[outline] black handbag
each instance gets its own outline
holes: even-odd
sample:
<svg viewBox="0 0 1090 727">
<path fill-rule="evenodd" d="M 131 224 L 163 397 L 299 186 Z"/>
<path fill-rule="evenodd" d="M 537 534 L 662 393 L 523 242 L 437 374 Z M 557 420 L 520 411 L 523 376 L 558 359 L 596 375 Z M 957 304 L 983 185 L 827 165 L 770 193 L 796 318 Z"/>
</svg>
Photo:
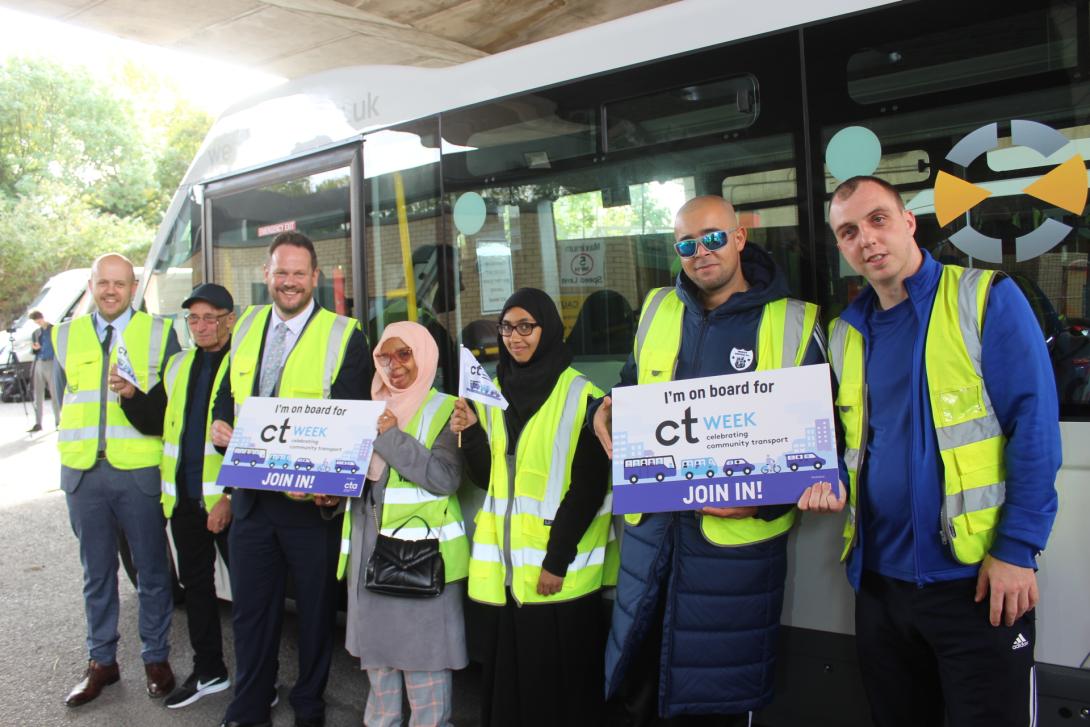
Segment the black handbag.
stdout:
<svg viewBox="0 0 1090 727">
<path fill-rule="evenodd" d="M 414 519 L 419 519 L 428 529 L 428 535 L 431 536 L 431 526 L 421 517 L 415 515 L 400 526 L 389 536 L 382 535 L 373 499 L 371 499 L 371 510 L 376 529 L 376 540 L 374 549 L 367 564 L 365 575 L 365 589 L 388 596 L 407 598 L 435 598 L 442 592 L 445 584 L 445 569 L 437 536 L 418 540 L 402 540 L 395 537 L 401 528 Z"/>
</svg>

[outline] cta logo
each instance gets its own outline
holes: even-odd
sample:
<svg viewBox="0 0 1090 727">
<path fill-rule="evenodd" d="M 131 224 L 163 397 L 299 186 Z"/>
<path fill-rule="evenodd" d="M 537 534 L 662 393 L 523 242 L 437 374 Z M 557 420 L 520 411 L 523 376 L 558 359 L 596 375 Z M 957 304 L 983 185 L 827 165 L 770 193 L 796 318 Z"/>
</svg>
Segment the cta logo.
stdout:
<svg viewBox="0 0 1090 727">
<path fill-rule="evenodd" d="M 1023 193 L 1076 215 L 1081 215 L 1086 204 L 1088 188 L 1086 167 L 1082 156 L 1076 153 L 1068 159 L 1024 188 Z M 938 224 L 943 227 L 969 211 L 992 195 L 992 191 L 940 170 L 934 189 L 935 211 Z M 1031 149 L 1046 157 L 1057 153 L 1069 143 L 1068 139 L 1051 127 L 1034 121 L 1014 119 L 1010 123 L 1012 145 Z M 1031 259 L 1045 253 L 1061 241 L 1074 229 L 1070 226 L 1053 219 L 1048 219 L 1030 232 L 1016 237 L 1014 241 L 1015 259 L 1019 262 Z M 999 148 L 999 123 L 993 123 L 978 128 L 961 139 L 946 156 L 947 160 L 966 169 L 981 156 Z M 1002 263 L 1003 240 L 983 234 L 971 225 L 967 225 L 949 238 L 954 245 L 970 256 L 990 263 Z"/>
</svg>

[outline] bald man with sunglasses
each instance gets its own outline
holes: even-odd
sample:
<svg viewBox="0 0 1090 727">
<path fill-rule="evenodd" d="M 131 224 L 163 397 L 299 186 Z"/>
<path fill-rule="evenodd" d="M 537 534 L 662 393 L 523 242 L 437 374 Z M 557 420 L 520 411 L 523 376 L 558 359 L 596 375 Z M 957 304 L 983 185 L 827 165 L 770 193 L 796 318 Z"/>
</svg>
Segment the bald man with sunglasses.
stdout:
<svg viewBox="0 0 1090 727">
<path fill-rule="evenodd" d="M 702 510 L 626 516 L 618 587 L 606 657 L 607 692 L 617 725 L 705 724 L 713 714 L 716 725 L 743 725 L 771 700 L 775 653 L 787 566 L 786 537 L 794 521 L 794 506 L 706 507 Z M 686 202 L 675 218 L 675 248 L 682 265 L 674 286 L 651 291 L 643 307 L 637 336 L 639 356 L 631 355 L 621 372 L 620 386 L 738 373 L 825 362 L 825 347 L 815 305 L 788 298 L 788 283 L 768 253 L 748 241 L 731 203 L 717 196 L 701 196 Z M 606 396 L 594 415 L 593 426 L 607 453 L 612 455 L 611 398 Z M 759 338 L 784 351 L 779 360 L 759 361 Z M 775 320 L 790 321 L 778 329 Z"/>
</svg>

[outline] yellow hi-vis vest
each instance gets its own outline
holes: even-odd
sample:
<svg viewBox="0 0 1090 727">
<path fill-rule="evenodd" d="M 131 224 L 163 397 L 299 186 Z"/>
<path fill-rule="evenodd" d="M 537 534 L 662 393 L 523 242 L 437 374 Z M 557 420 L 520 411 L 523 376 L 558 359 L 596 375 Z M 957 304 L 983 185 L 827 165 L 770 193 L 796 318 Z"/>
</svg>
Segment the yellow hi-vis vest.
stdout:
<svg viewBox="0 0 1090 727">
<path fill-rule="evenodd" d="M 477 516 L 469 567 L 468 595 L 472 600 L 496 606 L 506 603 L 505 587 L 509 587 L 517 604 L 553 603 L 582 597 L 608 585 L 615 585 L 619 561 L 611 520 L 612 495 L 608 492 L 602 505 L 577 545 L 577 552 L 564 577 L 562 589 L 552 596 L 540 596 L 536 590 L 556 513 L 571 484 L 571 469 L 579 436 L 585 420 L 588 394 L 599 398 L 603 393 L 575 370 L 569 367 L 559 378 L 547 400 L 525 425 L 512 456 L 507 456 L 507 435 L 501 409 L 476 404 L 478 416 L 488 437 L 491 450 L 491 475 L 487 495 Z"/>
<path fill-rule="evenodd" d="M 684 307 L 674 288 L 657 288 L 648 295 L 642 310 L 634 346 L 634 353 L 638 374 L 638 384 L 670 381 L 674 378 L 681 342 Z M 819 308 L 814 304 L 788 298 L 784 298 L 765 304 L 758 331 L 757 370 L 761 371 L 801 365 L 817 324 Z M 742 546 L 773 539 L 787 533 L 795 522 L 796 510 L 792 510 L 769 522 L 755 517 L 737 519 L 700 516 L 702 534 L 710 543 L 720 546 Z M 625 521 L 636 526 L 642 521 L 643 514 L 625 514 Z"/>
<path fill-rule="evenodd" d="M 289 398 L 320 399 L 327 398 L 342 364 L 349 339 L 359 324 L 352 319 L 335 314 L 319 306 L 289 354 L 273 393 L 276 397 Z M 237 413 L 245 399 L 252 395 L 254 382 L 259 370 L 262 336 L 271 312 L 271 305 L 249 306 L 234 327 L 230 354 L 230 384 Z"/>
<path fill-rule="evenodd" d="M 445 579 L 447 583 L 467 578 L 469 547 L 459 502 L 456 495 L 434 495 L 411 481 L 405 480 L 395 468 L 390 467 L 382 508 L 380 534 L 404 540 L 418 540 L 437 537 L 444 562 Z M 430 449 L 448 422 L 454 407 L 455 398 L 432 389 L 404 430 L 426 447 Z M 349 559 L 351 539 L 351 512 L 347 508 L 342 525 L 341 547 L 337 574 L 339 579 L 344 577 Z M 368 517 L 370 509 L 368 503 L 363 501 L 364 517 Z"/>
<path fill-rule="evenodd" d="M 57 359 L 63 366 L 67 382 L 63 400 L 58 445 L 62 465 L 73 469 L 89 470 L 96 461 L 101 407 L 106 407 L 106 458 L 114 468 L 126 470 L 159 466 L 162 454 L 162 440 L 157 436 L 145 436 L 133 427 L 121 408 L 117 394 L 107 389 L 108 368 L 117 362 L 118 345 L 113 345 L 108 360 L 104 360 L 102 349 L 91 315 L 85 315 L 54 327 L 52 334 Z M 132 316 L 123 333 L 124 345 L 141 390 L 147 391 L 159 381 L 159 371 L 172 327 L 166 320 L 137 311 Z M 120 346 L 119 336 L 114 337 Z"/>
<path fill-rule="evenodd" d="M 944 472 L 943 503 L 941 507 L 941 534 L 957 561 L 967 565 L 981 562 L 991 547 L 1005 496 L 1005 453 L 1006 440 L 987 393 L 981 371 L 982 332 L 987 301 L 996 271 L 944 265 L 925 337 L 925 374 L 937 441 Z M 845 459 L 850 481 L 848 515 L 843 533 L 845 541 L 841 559 L 846 559 L 856 540 L 861 465 L 866 451 L 868 412 L 863 337 L 855 328 L 838 318 L 830 324 L 830 359 L 839 382 L 836 406 L 844 431 Z"/>
<path fill-rule="evenodd" d="M 190 372 L 198 349 L 194 348 L 174 355 L 168 360 L 163 380 L 167 398 L 167 405 L 163 425 L 163 455 L 160 467 L 162 487 L 161 502 L 165 518 L 171 518 L 177 499 L 177 472 L 181 438 L 186 420 L 186 410 Z M 205 509 L 209 512 L 223 495 L 223 488 L 215 485 L 223 458 L 212 444 L 210 434 L 212 415 L 212 403 L 227 369 L 222 359 L 213 380 L 205 430 L 202 473 L 202 490 Z"/>
</svg>

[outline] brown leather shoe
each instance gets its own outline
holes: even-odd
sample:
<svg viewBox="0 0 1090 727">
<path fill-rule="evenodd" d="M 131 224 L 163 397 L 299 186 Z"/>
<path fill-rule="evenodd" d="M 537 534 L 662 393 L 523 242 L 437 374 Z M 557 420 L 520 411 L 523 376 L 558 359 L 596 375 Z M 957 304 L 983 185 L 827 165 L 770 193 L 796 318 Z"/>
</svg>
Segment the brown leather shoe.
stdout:
<svg viewBox="0 0 1090 727">
<path fill-rule="evenodd" d="M 102 665 L 93 660 L 89 660 L 83 679 L 66 697 L 65 704 L 70 707 L 77 707 L 87 703 L 98 697 L 104 687 L 117 682 L 119 678 L 119 668 L 117 664 L 107 665 Z"/>
<path fill-rule="evenodd" d="M 165 696 L 173 691 L 175 687 L 175 678 L 169 663 L 170 662 L 162 662 L 145 664 L 145 670 L 147 678 L 147 692 L 150 697 L 155 698 L 160 698 Z"/>
</svg>

